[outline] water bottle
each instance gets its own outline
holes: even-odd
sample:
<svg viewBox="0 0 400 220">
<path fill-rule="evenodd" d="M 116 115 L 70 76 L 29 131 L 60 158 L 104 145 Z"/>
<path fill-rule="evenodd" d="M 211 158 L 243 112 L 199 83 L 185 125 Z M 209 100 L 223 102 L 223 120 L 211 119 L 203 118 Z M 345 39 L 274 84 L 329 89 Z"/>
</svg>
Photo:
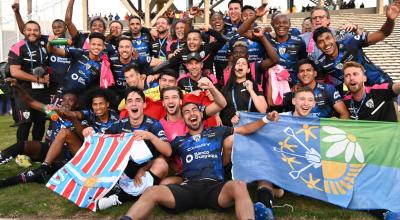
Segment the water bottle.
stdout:
<svg viewBox="0 0 400 220">
<path fill-rule="evenodd" d="M 58 114 L 53 110 L 49 108 L 51 107 L 48 105 L 47 105 L 43 107 L 42 112 L 44 112 L 48 118 L 49 118 L 53 121 L 57 121 L 59 118 Z"/>
<path fill-rule="evenodd" d="M 50 45 L 54 45 L 52 46 L 59 45 L 72 45 L 72 43 L 73 43 L 71 39 L 67 38 L 58 38 L 56 39 L 55 39 L 51 41 L 50 40 Z"/>
</svg>

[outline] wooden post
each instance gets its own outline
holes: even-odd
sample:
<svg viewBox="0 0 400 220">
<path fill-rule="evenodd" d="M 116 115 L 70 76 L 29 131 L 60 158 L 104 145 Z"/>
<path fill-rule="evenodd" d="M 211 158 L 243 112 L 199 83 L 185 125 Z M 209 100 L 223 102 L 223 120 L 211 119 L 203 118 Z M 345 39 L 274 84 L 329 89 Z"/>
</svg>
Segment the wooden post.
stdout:
<svg viewBox="0 0 400 220">
<path fill-rule="evenodd" d="M 205 15 L 204 22 L 207 27 L 208 27 L 210 23 L 210 4 L 209 0 L 204 0 L 204 6 L 205 4 L 204 11 L 204 17 Z"/>
<path fill-rule="evenodd" d="M 269 13 L 265 14 L 266 15 L 262 16 L 261 21 L 262 19 L 262 23 L 266 24 L 268 21 L 268 17 L 267 19 L 268 14 Z M 268 0 L 261 0 L 262 5 L 263 4 L 268 3 Z M 267 6 L 268 8 L 268 5 Z"/>
<path fill-rule="evenodd" d="M 376 5 L 376 13 L 379 14 L 383 14 L 384 12 L 384 1 L 382 0 L 376 0 L 377 4 Z"/>
<path fill-rule="evenodd" d="M 121 2 L 132 15 L 140 17 L 137 12 L 136 12 L 134 8 L 130 7 L 132 6 L 126 1 L 128 0 L 121 0 Z M 139 10 L 141 10 L 140 7 Z"/>
<path fill-rule="evenodd" d="M 173 0 L 168 0 L 168 1 L 160 11 L 159 10 L 156 16 L 155 16 L 151 22 L 152 27 L 154 25 L 155 25 L 156 22 L 158 18 L 159 17 L 164 14 L 167 9 L 173 4 Z"/>
<path fill-rule="evenodd" d="M 82 3 L 82 8 L 83 24 L 83 30 L 88 31 L 89 27 L 88 26 L 89 21 L 88 20 L 88 0 L 83 0 Z"/>
<path fill-rule="evenodd" d="M 145 26 L 149 28 L 151 27 L 150 22 L 150 0 L 145 0 Z"/>
<path fill-rule="evenodd" d="M 27 10 L 28 20 L 32 20 L 32 0 L 27 0 Z"/>
</svg>

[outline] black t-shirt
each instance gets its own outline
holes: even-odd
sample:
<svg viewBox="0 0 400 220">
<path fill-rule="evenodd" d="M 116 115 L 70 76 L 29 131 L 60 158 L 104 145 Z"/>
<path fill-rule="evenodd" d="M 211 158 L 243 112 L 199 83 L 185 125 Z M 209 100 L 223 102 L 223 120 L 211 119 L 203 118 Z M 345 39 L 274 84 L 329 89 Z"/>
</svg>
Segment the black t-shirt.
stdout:
<svg viewBox="0 0 400 220">
<path fill-rule="evenodd" d="M 344 102 L 350 113 L 352 119 L 359 120 L 384 121 L 397 122 L 397 117 L 396 112 L 394 107 L 393 98 L 397 96 L 392 89 L 392 84 L 388 83 L 383 83 L 385 84 L 374 85 L 371 87 L 365 87 L 366 94 L 360 102 L 358 102 L 352 99 L 352 93 L 347 94 L 344 98 Z"/>
<path fill-rule="evenodd" d="M 152 41 L 152 46 L 151 44 L 152 49 L 152 53 L 155 58 L 159 58 L 162 59 L 167 60 L 168 56 L 167 50 L 168 38 L 169 37 L 162 38 L 164 39 L 157 38 Z"/>
<path fill-rule="evenodd" d="M 217 40 L 211 43 L 204 43 L 202 44 L 197 52 L 199 53 L 202 58 L 203 64 L 203 69 L 208 69 L 212 71 L 213 69 L 213 63 L 215 54 L 225 45 L 226 41 L 226 39 L 219 33 L 211 29 L 206 32 L 216 39 Z M 179 53 L 169 59 L 169 63 L 168 67 L 173 68 L 178 70 L 180 65 L 186 62 L 188 54 L 191 53 L 191 52 L 186 44 Z"/>
<path fill-rule="evenodd" d="M 188 76 L 183 78 L 178 81 L 178 87 L 182 90 L 189 93 L 201 89 L 198 86 L 198 82 L 192 79 Z"/>
<path fill-rule="evenodd" d="M 48 54 L 45 47 L 46 43 L 41 37 L 37 43 L 31 43 L 24 39 L 18 42 L 12 46 L 9 52 L 8 57 L 8 61 L 9 65 L 20 65 L 23 71 L 29 74 L 33 74 L 32 70 L 38 67 L 42 67 L 46 69 L 48 65 Z M 20 85 L 26 89 L 33 89 L 32 82 L 28 81 L 23 81 L 19 80 Z M 43 88 L 48 88 L 45 84 Z"/>
<path fill-rule="evenodd" d="M 257 110 L 252 99 L 251 99 L 250 94 L 246 89 L 243 83 L 235 83 L 232 89 L 226 87 L 222 89 L 222 93 L 227 101 L 227 106 L 220 112 L 220 116 L 223 124 L 227 126 L 232 126 L 231 119 L 237 111 L 242 111 L 257 112 Z M 263 96 L 262 92 L 258 90 L 257 84 L 253 82 L 253 89 L 258 96 Z"/>
</svg>

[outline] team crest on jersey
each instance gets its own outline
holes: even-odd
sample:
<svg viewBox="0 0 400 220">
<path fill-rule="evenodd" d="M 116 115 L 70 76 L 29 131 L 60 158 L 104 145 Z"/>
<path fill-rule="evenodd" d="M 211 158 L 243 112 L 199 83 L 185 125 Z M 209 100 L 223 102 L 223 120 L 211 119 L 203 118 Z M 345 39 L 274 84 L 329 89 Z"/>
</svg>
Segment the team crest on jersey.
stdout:
<svg viewBox="0 0 400 220">
<path fill-rule="evenodd" d="M 201 134 L 197 134 L 193 136 L 192 137 L 195 142 L 199 142 L 201 138 Z"/>
<path fill-rule="evenodd" d="M 91 67 L 92 66 L 88 63 L 86 63 L 85 66 L 86 70 L 89 70 Z"/>
<path fill-rule="evenodd" d="M 203 51 L 202 50 L 199 54 L 201 58 L 204 58 L 205 56 L 205 52 Z"/>
<path fill-rule="evenodd" d="M 282 47 L 280 48 L 279 49 L 279 54 L 281 55 L 285 54 L 286 50 L 286 48 Z"/>
<path fill-rule="evenodd" d="M 30 115 L 30 112 L 28 111 L 24 111 L 26 112 L 22 112 L 24 113 L 22 114 L 25 119 L 29 119 Z"/>
<path fill-rule="evenodd" d="M 372 99 L 373 98 L 369 99 L 366 103 L 366 105 L 367 107 L 372 109 L 373 107 L 374 109 L 374 103 Z"/>
<path fill-rule="evenodd" d="M 343 68 L 343 64 L 342 63 L 338 63 L 336 66 L 336 68 L 342 70 Z"/>
</svg>

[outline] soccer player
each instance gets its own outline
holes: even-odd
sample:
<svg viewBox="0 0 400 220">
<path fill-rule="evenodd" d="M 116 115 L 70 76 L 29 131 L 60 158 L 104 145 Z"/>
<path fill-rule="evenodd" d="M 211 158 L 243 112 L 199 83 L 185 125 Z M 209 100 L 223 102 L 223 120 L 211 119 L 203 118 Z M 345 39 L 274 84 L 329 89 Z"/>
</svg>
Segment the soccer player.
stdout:
<svg viewBox="0 0 400 220">
<path fill-rule="evenodd" d="M 105 46 L 105 38 L 103 34 L 96 32 L 89 35 L 89 49 L 85 50 L 71 47 L 63 48 L 57 48 L 53 46 L 48 43 L 47 47 L 50 53 L 60 56 L 67 57 L 71 57 L 71 65 L 66 75 L 64 80 L 63 91 L 71 91 L 75 92 L 79 94 L 83 94 L 87 90 L 94 87 L 99 87 L 100 76 L 101 66 L 101 55 L 103 50 Z M 55 36 L 50 36 L 49 41 L 53 40 Z"/>
<path fill-rule="evenodd" d="M 127 87 L 125 76 L 125 70 L 128 65 L 135 65 L 139 67 L 141 73 L 151 73 L 150 64 L 151 58 L 148 59 L 144 57 L 137 57 L 136 59 L 133 57 L 134 49 L 130 38 L 125 36 L 120 36 L 118 43 L 118 54 L 110 57 L 111 65 L 111 70 L 113 74 L 116 83 L 113 89 L 117 93 L 119 101 L 123 98 L 125 90 Z"/>
<path fill-rule="evenodd" d="M 55 109 L 61 117 L 69 118 L 80 121 L 83 120 L 82 125 L 87 126 L 91 126 L 95 131 L 100 132 L 105 130 L 112 126 L 114 122 L 118 121 L 118 117 L 113 111 L 109 110 L 110 97 L 104 90 L 96 89 L 89 92 L 88 97 L 88 103 L 91 103 L 91 110 L 71 111 L 64 109 Z M 65 151 L 64 144 L 67 143 L 69 154 L 68 160 L 72 158 L 80 148 L 83 142 L 82 137 L 81 128 L 77 134 L 66 128 L 62 128 L 55 137 L 54 140 L 50 146 L 43 162 L 40 167 L 29 171 L 29 178 L 38 181 L 45 181 L 49 175 L 53 174 L 56 170 L 54 168 L 54 163 L 61 154 Z"/>
<path fill-rule="evenodd" d="M 145 98 L 143 91 L 135 87 L 129 87 L 126 93 L 126 103 L 125 107 L 128 112 L 128 118 L 123 119 L 116 122 L 109 128 L 102 132 L 114 134 L 125 132 L 133 132 L 136 140 L 143 140 L 152 154 L 151 158 L 147 161 L 140 163 L 130 159 L 124 172 L 119 181 L 119 187 L 121 190 L 112 191 L 108 196 L 103 198 L 98 201 L 98 208 L 102 210 L 121 203 L 136 199 L 147 188 L 153 185 L 157 185 L 168 173 L 168 165 L 161 155 L 167 155 L 170 144 L 169 144 L 162 126 L 158 120 L 149 117 L 144 114 L 143 111 L 146 105 Z M 95 132 L 95 128 L 89 127 L 82 132 L 85 137 Z M 142 181 L 147 184 L 138 184 Z"/>
<path fill-rule="evenodd" d="M 13 158 L 20 154 L 28 155 L 32 160 L 40 162 L 46 161 L 48 155 L 50 151 L 54 150 L 52 146 L 56 145 L 60 145 L 60 154 L 63 147 L 67 146 L 71 149 L 79 148 L 82 142 L 78 133 L 82 131 L 82 127 L 79 120 L 66 118 L 62 119 L 59 119 L 52 121 L 46 137 L 46 142 L 36 141 L 26 141 L 18 142 L 0 152 L 0 164 L 6 163 Z M 65 161 L 72 158 L 71 154 L 68 150 L 64 150 L 63 154 L 57 158 L 57 163 L 52 167 L 48 167 L 45 173 L 43 169 L 28 170 L 15 176 L 0 180 L 0 187 L 5 187 L 21 183 L 36 182 L 42 183 L 48 178 L 48 174 L 52 174 L 65 163 Z M 13 80 L 9 80 L 11 85 L 16 89 L 20 98 L 30 107 L 38 111 L 48 111 L 52 109 L 52 107 L 33 99 L 21 86 L 17 84 L 15 79 Z M 67 110 L 76 110 L 78 106 L 78 99 L 76 95 L 72 93 L 65 93 L 60 104 L 60 109 Z"/>
<path fill-rule="evenodd" d="M 351 115 L 351 118 L 355 120 L 362 120 L 385 121 L 397 122 L 397 116 L 393 101 L 396 96 L 400 94 L 400 83 L 384 83 L 378 85 L 366 86 L 367 77 L 363 65 L 352 61 L 351 61 L 344 64 L 343 70 L 344 72 L 344 80 L 345 84 L 349 90 L 348 94 L 345 94 L 344 101 Z"/>
<path fill-rule="evenodd" d="M 337 115 L 342 119 L 349 119 L 350 115 L 345 105 L 339 92 L 332 85 L 318 82 L 316 80 L 317 73 L 316 68 L 314 62 L 309 59 L 304 59 L 299 61 L 298 66 L 298 78 L 301 82 L 295 87 L 307 87 L 311 89 L 314 93 L 316 104 L 314 108 L 312 109 L 312 113 L 316 114 L 318 117 L 325 118 L 333 117 Z M 284 94 L 284 104 L 287 111 L 293 109 L 292 100 L 294 93 L 293 92 Z"/>
<path fill-rule="evenodd" d="M 313 90 L 308 87 L 301 87 L 296 90 L 296 91 L 291 101 L 294 107 L 294 109 L 295 110 L 282 113 L 280 114 L 285 115 L 287 115 L 301 117 L 317 117 L 312 111 L 316 104 L 315 96 Z"/>
<path fill-rule="evenodd" d="M 124 35 L 132 38 L 132 44 L 138 53 L 140 57 L 145 57 L 152 56 L 151 45 L 151 40 L 152 38 L 148 29 L 142 26 L 142 21 L 140 17 L 135 16 L 131 16 L 129 19 L 129 31 L 122 34 Z"/>
<path fill-rule="evenodd" d="M 174 155 L 180 155 L 183 165 L 183 174 L 184 182 L 180 184 L 164 185 L 155 186 L 148 189 L 131 208 L 125 216 L 121 218 L 125 220 L 130 219 L 144 219 L 149 215 L 154 206 L 158 204 L 164 207 L 180 212 L 191 209 L 198 208 L 211 208 L 219 210 L 230 207 L 235 204 L 236 215 L 238 219 L 254 219 L 254 209 L 245 183 L 236 180 L 232 181 L 224 181 L 221 150 L 224 145 L 232 145 L 233 141 L 233 133 L 244 135 L 250 134 L 267 124 L 271 120 L 278 120 L 278 114 L 274 112 L 257 121 L 236 128 L 222 127 L 216 127 L 204 129 L 202 122 L 202 114 L 198 105 L 193 103 L 188 102 L 183 105 L 181 109 L 185 123 L 189 127 L 189 132 L 184 136 L 176 137 L 171 144 L 172 148 L 165 148 L 165 152 L 167 156 Z M 265 207 L 261 211 L 267 211 Z"/>
<path fill-rule="evenodd" d="M 313 38 L 319 48 L 323 53 L 316 62 L 319 69 L 320 77 L 329 77 L 329 81 L 340 91 L 343 91 L 343 88 L 340 88 L 343 83 L 343 79 L 344 77 L 342 68 L 344 63 L 350 61 L 356 61 L 364 66 L 367 79 L 366 85 L 370 86 L 376 84 L 380 84 L 390 82 L 392 81 L 390 77 L 366 57 L 362 49 L 364 47 L 380 42 L 392 33 L 395 23 L 395 19 L 399 16 L 400 6 L 395 4 L 392 4 L 387 7 L 386 12 L 387 20 L 378 31 L 370 33 L 363 32 L 362 34 L 343 40 L 337 42 L 330 29 L 323 27 L 318 28 L 314 31 Z"/>
<path fill-rule="evenodd" d="M 275 32 L 276 37 L 273 37 L 268 33 L 265 34 L 268 39 L 271 43 L 275 50 L 278 54 L 280 58 L 279 64 L 286 68 L 290 72 L 290 77 L 289 82 L 292 86 L 298 83 L 297 74 L 297 60 L 303 59 L 307 57 L 305 45 L 304 41 L 300 38 L 289 33 L 290 24 L 290 20 L 286 14 L 281 13 L 277 13 L 272 15 L 271 21 L 271 25 Z M 260 17 L 266 14 L 267 10 L 266 5 L 263 5 L 256 9 L 256 16 L 248 18 L 238 30 L 241 35 L 251 40 L 255 38 L 249 30 L 255 21 L 257 17 Z"/>
<path fill-rule="evenodd" d="M 70 0 L 67 7 L 65 17 L 65 21 L 69 33 L 73 39 L 74 47 L 78 48 L 82 48 L 87 50 L 89 47 L 90 42 L 90 37 L 88 37 L 88 35 L 78 31 L 76 27 L 72 21 L 73 12 L 73 8 L 75 0 Z M 90 34 L 96 32 L 100 33 L 104 35 L 106 30 L 106 24 L 104 20 L 100 17 L 96 17 L 92 18 L 89 24 L 90 32 Z M 104 41 L 104 53 L 110 56 L 116 53 L 116 49 L 114 45 L 108 43 Z"/>
</svg>

